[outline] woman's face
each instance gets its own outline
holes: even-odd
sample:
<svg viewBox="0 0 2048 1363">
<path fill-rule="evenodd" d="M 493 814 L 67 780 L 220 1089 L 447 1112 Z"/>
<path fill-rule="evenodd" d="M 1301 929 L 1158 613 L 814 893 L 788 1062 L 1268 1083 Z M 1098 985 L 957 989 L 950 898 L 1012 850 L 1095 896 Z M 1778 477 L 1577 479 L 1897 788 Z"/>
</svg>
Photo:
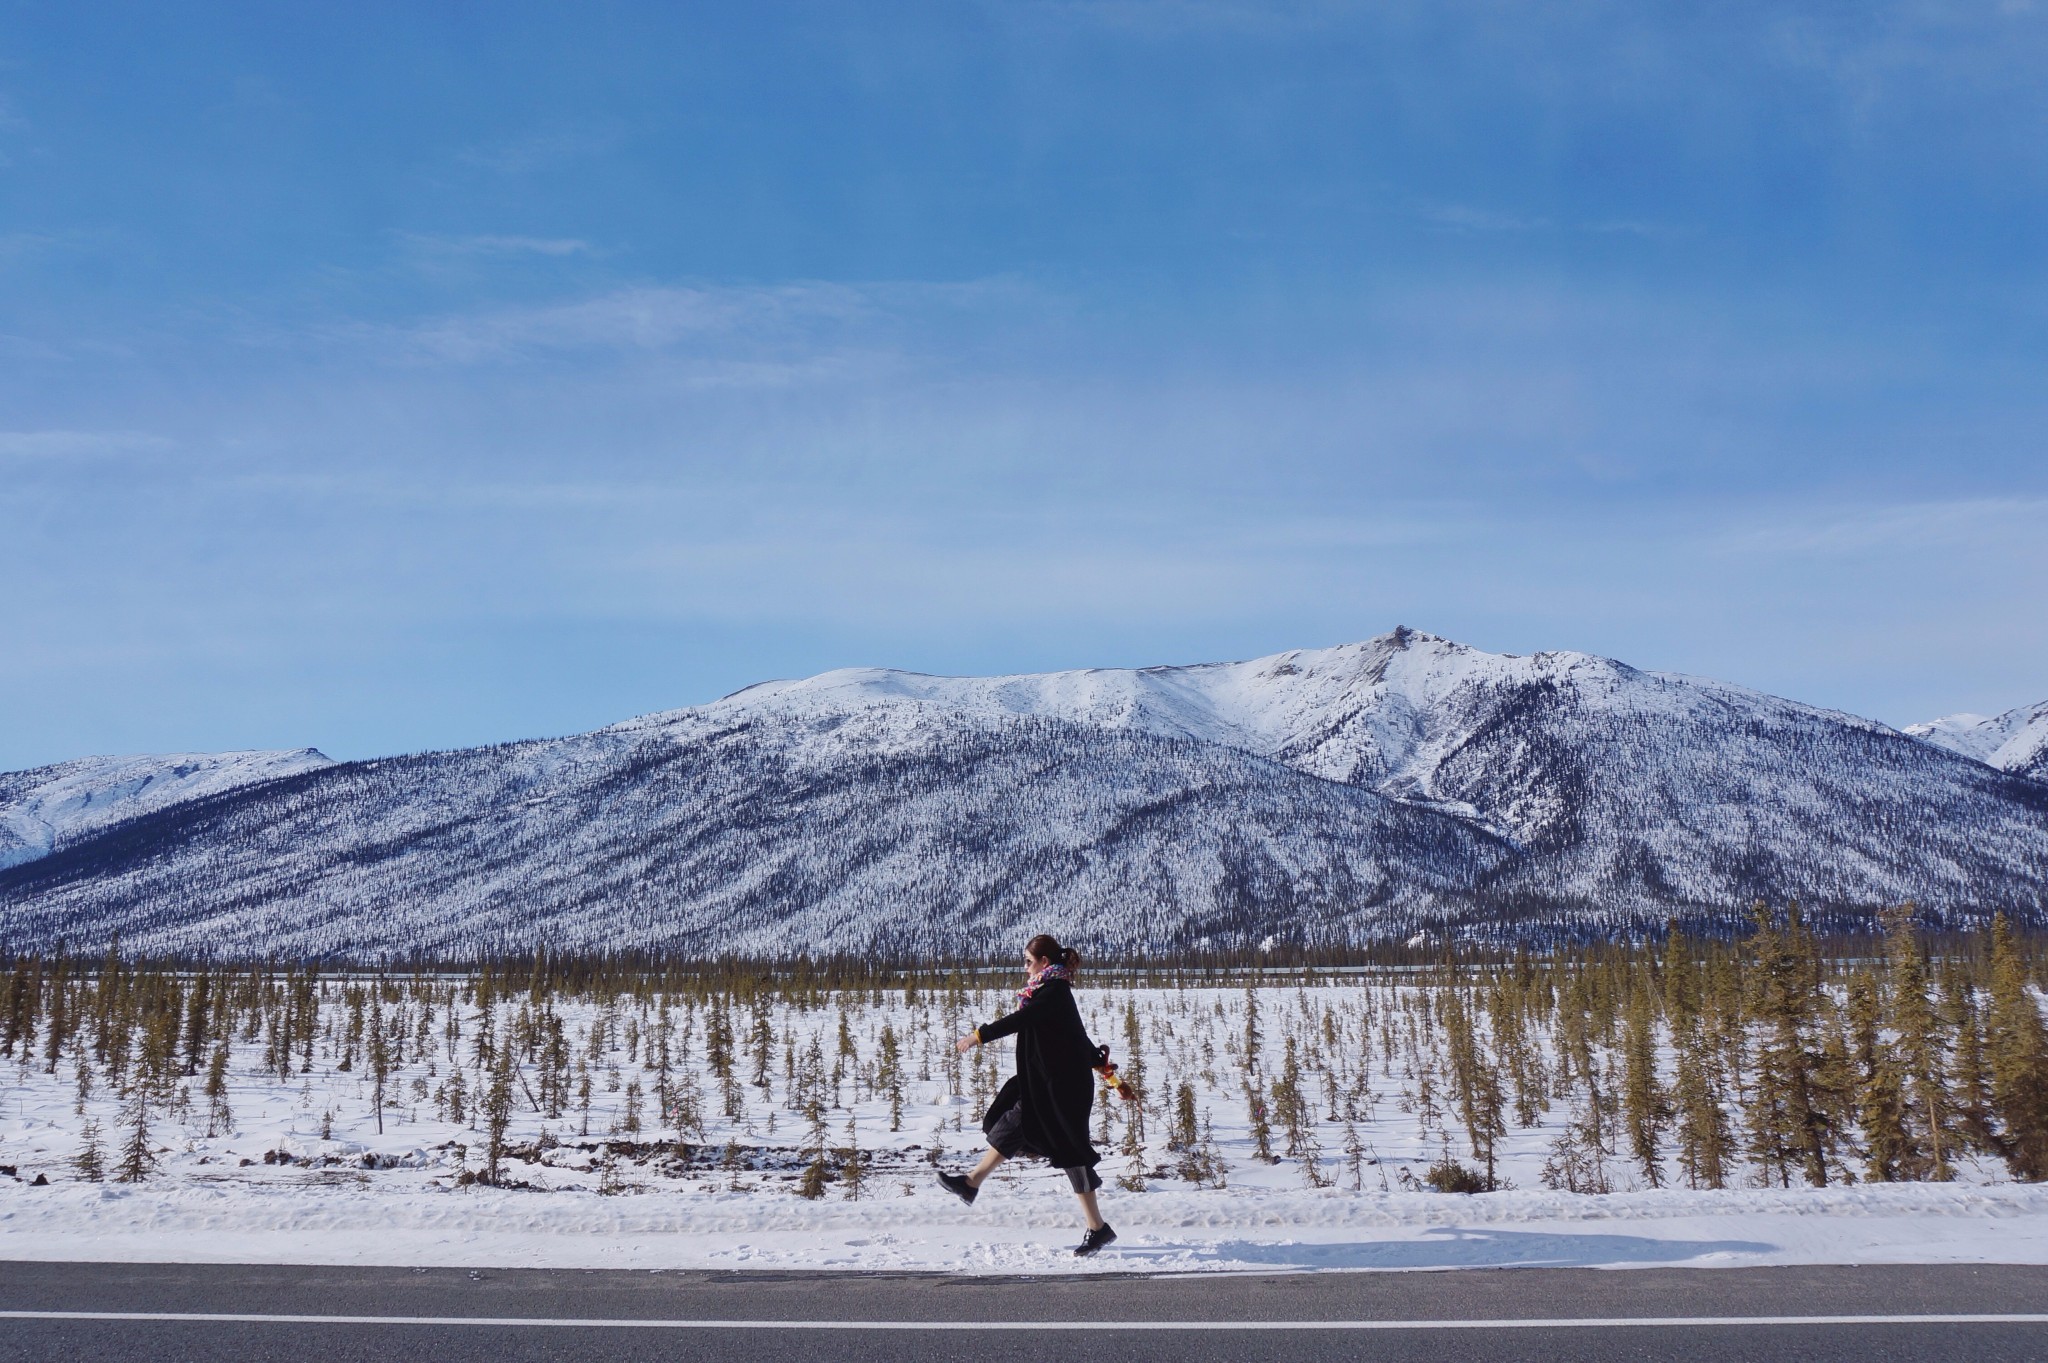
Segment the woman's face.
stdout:
<svg viewBox="0 0 2048 1363">
<path fill-rule="evenodd" d="M 1027 972 L 1034 974 L 1043 969 L 1048 963 L 1048 958 L 1033 957 L 1027 946 L 1023 954 Z"/>
</svg>

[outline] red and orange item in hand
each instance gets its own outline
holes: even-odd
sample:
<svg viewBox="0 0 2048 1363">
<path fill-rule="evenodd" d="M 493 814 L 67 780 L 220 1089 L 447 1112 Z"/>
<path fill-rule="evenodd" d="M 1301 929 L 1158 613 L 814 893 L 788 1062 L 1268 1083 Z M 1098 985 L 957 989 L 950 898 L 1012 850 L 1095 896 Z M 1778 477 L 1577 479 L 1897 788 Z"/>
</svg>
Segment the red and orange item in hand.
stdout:
<svg viewBox="0 0 2048 1363">
<path fill-rule="evenodd" d="M 1115 1093 L 1126 1102 L 1138 1101 L 1139 1093 L 1133 1085 L 1118 1074 L 1117 1067 L 1109 1058 L 1108 1046 L 1097 1046 L 1099 1064 L 1093 1069 L 1102 1079 L 1106 1088 Z"/>
</svg>

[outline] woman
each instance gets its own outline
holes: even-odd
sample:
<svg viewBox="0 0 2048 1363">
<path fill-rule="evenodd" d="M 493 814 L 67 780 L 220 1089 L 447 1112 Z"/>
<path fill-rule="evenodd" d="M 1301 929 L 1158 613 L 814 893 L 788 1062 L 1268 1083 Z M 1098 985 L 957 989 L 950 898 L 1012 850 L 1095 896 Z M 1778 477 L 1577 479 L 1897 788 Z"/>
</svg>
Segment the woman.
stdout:
<svg viewBox="0 0 2048 1363">
<path fill-rule="evenodd" d="M 1013 1034 L 1017 1036 L 1017 1072 L 1001 1089 L 982 1122 L 989 1147 L 977 1166 L 966 1175 L 941 1173 L 940 1183 L 971 1205 L 983 1183 L 1000 1163 L 1021 1154 L 1046 1159 L 1067 1174 L 1084 1211 L 1088 1230 L 1074 1254 L 1089 1257 L 1117 1238 L 1101 1216 L 1094 1191 L 1102 1185 L 1095 1169 L 1100 1157 L 1089 1142 L 1088 1123 L 1094 1096 L 1092 1072 L 1103 1060 L 1084 1028 L 1070 986 L 1081 956 L 1049 934 L 1039 934 L 1025 946 L 1028 976 L 1017 1010 L 960 1038 L 955 1045 L 960 1053 Z"/>
</svg>

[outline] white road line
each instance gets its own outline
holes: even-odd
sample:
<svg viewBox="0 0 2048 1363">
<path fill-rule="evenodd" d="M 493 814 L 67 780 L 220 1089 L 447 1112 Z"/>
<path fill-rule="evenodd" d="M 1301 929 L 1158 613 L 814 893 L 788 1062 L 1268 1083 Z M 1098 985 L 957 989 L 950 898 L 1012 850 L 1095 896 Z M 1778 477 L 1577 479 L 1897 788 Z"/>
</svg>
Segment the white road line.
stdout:
<svg viewBox="0 0 2048 1363">
<path fill-rule="evenodd" d="M 391 1326 L 643 1329 L 704 1331 L 727 1330 L 1020 1332 L 1025 1331 L 1408 1331 L 1647 1328 L 1706 1328 L 1748 1326 L 1938 1325 L 2003 1324 L 2048 1325 L 2048 1313 L 2018 1313 L 1652 1317 L 1250 1321 L 1239 1320 L 1111 1321 L 809 1320 L 484 1317 L 478 1316 L 399 1316 L 97 1311 L 0 1310 L 0 1320 L 17 1320 Z"/>
</svg>

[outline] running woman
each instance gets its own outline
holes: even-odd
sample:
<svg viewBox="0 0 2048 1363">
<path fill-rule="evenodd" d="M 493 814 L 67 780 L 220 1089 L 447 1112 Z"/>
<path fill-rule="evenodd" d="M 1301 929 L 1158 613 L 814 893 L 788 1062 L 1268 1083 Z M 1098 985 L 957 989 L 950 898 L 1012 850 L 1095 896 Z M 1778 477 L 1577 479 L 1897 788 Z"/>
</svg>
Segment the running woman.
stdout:
<svg viewBox="0 0 2048 1363">
<path fill-rule="evenodd" d="M 1102 1182 L 1095 1169 L 1101 1158 L 1090 1143 L 1088 1125 L 1094 1097 L 1093 1071 L 1104 1063 L 1101 1052 L 1089 1038 L 1073 998 L 1072 983 L 1081 955 L 1049 934 L 1039 934 L 1024 948 L 1028 977 L 1015 1010 L 957 1040 L 959 1053 L 1015 1034 L 1018 1072 L 1003 1086 L 984 1118 L 983 1128 L 989 1147 L 975 1168 L 965 1175 L 940 1173 L 940 1183 L 970 1205 L 984 1182 L 1003 1161 L 1021 1155 L 1045 1159 L 1066 1173 L 1085 1213 L 1087 1232 L 1074 1254 L 1089 1257 L 1117 1238 L 1102 1216 L 1095 1195 Z"/>
</svg>

